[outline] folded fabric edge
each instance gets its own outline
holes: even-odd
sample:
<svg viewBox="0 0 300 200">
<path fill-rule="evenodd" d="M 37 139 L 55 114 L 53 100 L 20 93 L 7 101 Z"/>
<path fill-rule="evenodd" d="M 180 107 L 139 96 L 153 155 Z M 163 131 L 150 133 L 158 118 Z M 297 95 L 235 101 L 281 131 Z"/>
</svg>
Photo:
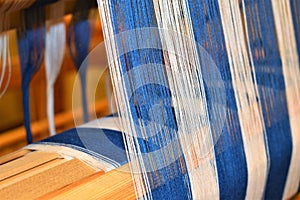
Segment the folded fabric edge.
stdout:
<svg viewBox="0 0 300 200">
<path fill-rule="evenodd" d="M 76 158 L 87 164 L 89 166 L 97 171 L 101 171 L 107 172 L 117 168 L 121 166 L 121 165 L 115 162 L 109 162 L 109 159 L 103 159 L 98 156 L 97 157 L 73 148 L 59 145 L 55 143 L 49 144 L 51 143 L 47 144 L 31 144 L 23 148 L 24 149 L 40 151 L 45 152 L 53 152 L 57 153 L 63 157 L 63 158 L 68 159 Z"/>
</svg>

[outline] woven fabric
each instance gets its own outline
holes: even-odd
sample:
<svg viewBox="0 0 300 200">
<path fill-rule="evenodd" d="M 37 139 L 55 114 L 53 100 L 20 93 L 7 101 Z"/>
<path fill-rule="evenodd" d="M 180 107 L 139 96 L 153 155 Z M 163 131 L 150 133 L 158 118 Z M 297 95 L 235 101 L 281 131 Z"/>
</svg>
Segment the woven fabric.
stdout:
<svg viewBox="0 0 300 200">
<path fill-rule="evenodd" d="M 44 140 L 34 143 L 24 148 L 33 149 L 44 151 L 53 151 L 59 153 L 64 156 L 69 157 L 76 157 L 84 161 L 92 167 L 99 170 L 109 171 L 116 168 L 121 166 L 127 163 L 126 153 L 122 136 L 122 132 L 117 124 L 118 120 L 111 116 L 105 118 L 93 121 L 89 123 L 76 128 L 71 129 L 62 133 L 55 135 Z"/>
<path fill-rule="evenodd" d="M 61 133 L 46 139 L 27 146 L 26 149 L 32 149 L 42 151 L 56 152 L 67 158 L 70 157 L 76 157 L 85 162 L 93 168 L 100 170 L 109 171 L 128 163 L 123 139 L 122 132 L 127 132 L 126 130 L 122 130 L 119 121 L 118 116 L 112 115 L 107 117 L 92 121 L 88 123 Z M 224 196 L 220 196 L 221 199 L 231 199 L 235 196 L 239 196 L 239 199 L 244 199 L 247 188 L 247 171 L 256 170 L 245 164 L 246 171 L 244 176 L 238 171 L 233 168 L 225 169 L 218 169 L 219 175 L 219 180 L 223 180 L 223 182 L 219 182 L 219 186 L 223 192 Z M 276 185 L 283 175 L 279 173 L 277 174 L 273 174 L 272 178 L 278 182 L 273 185 L 265 185 L 265 191 L 272 190 L 272 187 L 278 187 Z M 272 195 L 274 199 L 279 199 L 278 194 L 280 191 L 271 191 L 269 195 Z M 167 189 L 163 185 L 157 187 L 156 191 L 161 192 Z M 166 195 L 162 197 L 161 196 L 153 197 L 159 199 L 174 199 Z M 224 165 L 228 164 L 221 160 L 217 160 L 218 167 Z M 226 149 L 228 154 L 234 150 L 232 149 Z M 179 199 L 186 199 L 183 194 Z M 173 181 L 178 183 L 178 179 L 173 179 Z M 260 169 L 259 164 L 254 167 Z M 234 177 L 231 183 L 229 179 Z M 281 191 L 281 194 L 284 190 L 284 185 Z M 226 162 L 232 163 L 231 159 Z M 238 183 L 244 184 L 239 186 Z M 233 177 L 228 177 L 229 174 Z M 222 155 L 226 155 L 224 152 Z M 265 199 L 269 199 L 266 196 Z"/>
<path fill-rule="evenodd" d="M 130 134 L 124 134 L 124 138 L 127 156 L 130 161 L 137 197 L 144 194 L 144 199 L 245 199 L 288 199 L 298 191 L 300 177 L 299 146 L 300 139 L 299 118 L 300 85 L 299 58 L 299 1 L 253 0 L 211 1 L 207 0 L 151 1 L 123 1 L 107 0 L 98 2 L 105 38 L 108 58 L 122 124 Z"/>
<path fill-rule="evenodd" d="M 300 3 L 296 0 L 215 0 L 176 0 L 172 1 L 156 0 L 99 0 L 98 4 L 102 22 L 110 71 L 118 109 L 118 114 L 94 121 L 26 147 L 47 151 L 54 150 L 65 156 L 76 156 L 95 168 L 108 171 L 129 162 L 137 198 L 152 199 L 289 199 L 299 191 L 300 177 L 300 74 L 299 56 L 300 50 Z M 87 21 L 83 20 L 72 27 L 75 37 L 87 44 L 89 36 Z M 77 42 L 75 61 L 79 67 L 87 52 L 87 46 L 83 49 Z"/>
</svg>

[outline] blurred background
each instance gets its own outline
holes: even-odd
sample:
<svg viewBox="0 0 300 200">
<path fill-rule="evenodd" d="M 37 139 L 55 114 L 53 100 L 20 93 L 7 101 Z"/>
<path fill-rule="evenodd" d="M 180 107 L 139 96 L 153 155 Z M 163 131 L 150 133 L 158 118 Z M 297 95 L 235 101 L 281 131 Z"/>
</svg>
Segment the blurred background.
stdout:
<svg viewBox="0 0 300 200">
<path fill-rule="evenodd" d="M 18 53 L 17 36 L 15 27 L 19 26 L 17 18 L 12 17 L 10 24 L 12 26 L 5 31 L 10 37 L 11 75 L 10 81 L 6 90 L 2 97 L 0 97 L 0 156 L 16 150 L 26 145 L 22 100 L 21 78 L 21 72 L 20 61 Z M 106 55 L 104 49 L 102 30 L 98 11 L 95 7 L 90 9 L 89 14 L 89 21 L 91 30 L 90 47 L 89 45 L 90 52 L 95 51 L 88 62 L 87 77 L 87 95 L 90 119 L 104 116 L 110 113 L 111 102 L 110 98 L 111 90 L 109 75 L 107 66 Z M 56 132 L 58 133 L 75 126 L 75 120 L 77 125 L 82 122 L 81 95 L 81 90 L 76 86 L 75 81 L 77 73 L 73 60 L 71 59 L 69 49 L 66 47 L 63 61 L 61 69 L 54 86 L 54 107 Z M 33 141 L 37 141 L 49 136 L 49 131 L 47 115 L 47 95 L 46 88 L 45 63 L 43 62 L 42 66 L 34 76 L 30 84 L 30 107 L 31 125 Z M 71 3 L 66 6 L 64 18 L 67 33 L 72 17 L 71 11 L 73 5 Z M 4 82 L 8 80 L 8 75 L 5 75 Z M 93 89 L 96 85 L 96 92 Z"/>
</svg>

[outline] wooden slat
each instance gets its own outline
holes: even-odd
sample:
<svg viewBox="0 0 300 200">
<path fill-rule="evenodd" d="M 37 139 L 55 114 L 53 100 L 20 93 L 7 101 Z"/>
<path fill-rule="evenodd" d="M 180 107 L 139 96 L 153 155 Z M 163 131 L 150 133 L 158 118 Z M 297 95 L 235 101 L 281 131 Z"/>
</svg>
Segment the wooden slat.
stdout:
<svg viewBox="0 0 300 200">
<path fill-rule="evenodd" d="M 11 185 L 24 180 L 32 176 L 43 172 L 49 169 L 57 166 L 63 163 L 67 162 L 69 161 L 63 158 L 58 158 L 53 160 L 36 167 L 30 169 L 10 177 L 4 180 L 0 181 L 0 190 Z"/>
<path fill-rule="evenodd" d="M 7 162 L 14 160 L 23 156 L 32 151 L 25 149 L 21 149 L 19 150 L 6 155 L 0 157 L 0 165 L 2 165 Z"/>
<path fill-rule="evenodd" d="M 20 158 L 4 164 L 0 166 L 0 180 L 3 180 L 10 177 L 22 172 L 30 169 L 50 161 L 60 157 L 60 155 L 56 153 L 38 152 L 31 152 Z"/>
<path fill-rule="evenodd" d="M 26 131 L 24 126 L 12 130 L 4 133 L 3 132 L 0 136 L 0 148 L 3 148 L 16 143 L 23 141 L 25 142 L 26 138 Z M 75 122 L 74 121 L 73 116 L 73 114 L 79 117 L 83 115 L 81 109 L 79 109 L 74 111 L 69 111 L 55 115 L 55 126 L 58 128 L 66 124 Z M 32 122 L 31 124 L 31 128 L 33 136 L 34 137 L 38 136 L 41 132 L 49 131 L 48 130 L 48 126 L 49 126 L 47 118 L 38 122 Z M 108 108 L 108 104 L 107 100 L 100 100 L 93 105 L 89 107 L 89 110 L 95 109 L 97 113 L 98 112 L 107 112 Z"/>
<path fill-rule="evenodd" d="M 81 180 L 61 189 L 41 197 L 40 199 L 65 199 L 63 200 L 72 199 L 121 199 L 123 200 L 136 199 L 134 188 L 131 176 L 131 174 L 127 172 L 124 172 L 128 165 L 124 165 L 124 166 L 106 173 L 104 174 L 100 172 Z"/>
<path fill-rule="evenodd" d="M 56 190 L 81 179 L 88 176 L 92 175 L 96 171 L 91 168 L 82 162 L 77 159 L 73 159 L 69 161 L 64 162 L 54 167 L 50 167 L 48 170 L 44 170 L 40 173 L 34 174 L 20 181 L 16 182 L 12 184 L 7 187 L 0 189 L 0 195 L 1 199 L 15 199 L 13 200 L 22 199 L 35 199 L 39 197 L 52 191 Z M 80 199 L 79 197 L 74 199 Z"/>
<path fill-rule="evenodd" d="M 291 199 L 293 200 L 300 200 L 300 193 L 296 195 L 294 195 L 296 196 Z"/>
<path fill-rule="evenodd" d="M 10 15 L 10 19 L 11 19 L 8 23 L 7 21 L 7 26 L 2 27 L 2 28 L 0 31 L 4 31 L 12 29 L 19 28 L 21 25 L 22 27 L 22 22 L 20 14 L 20 10 L 22 10 L 27 8 L 31 5 L 29 4 L 24 7 L 20 8 L 18 11 L 14 11 L 9 13 Z M 74 6 L 76 2 L 74 1 L 66 0 L 62 0 L 60 1 L 65 1 L 65 6 L 64 15 L 72 14 Z M 47 15 L 46 14 L 46 20 L 54 20 L 57 18 Z M 89 10 L 96 9 L 98 8 L 93 7 Z M 93 6 L 96 6 L 98 4 L 93 4 Z M 9 1 L 11 0 L 6 0 Z M 45 13 L 47 14 L 47 12 Z"/>
</svg>

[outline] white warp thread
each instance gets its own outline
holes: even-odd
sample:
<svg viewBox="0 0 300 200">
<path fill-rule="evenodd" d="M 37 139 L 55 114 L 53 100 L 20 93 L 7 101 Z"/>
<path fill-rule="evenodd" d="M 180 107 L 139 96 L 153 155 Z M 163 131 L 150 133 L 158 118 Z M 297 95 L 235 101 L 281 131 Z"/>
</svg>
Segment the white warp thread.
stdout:
<svg viewBox="0 0 300 200">
<path fill-rule="evenodd" d="M 286 182 L 283 199 L 290 199 L 297 191 L 299 187 L 300 173 L 300 128 L 300 108 L 299 104 L 300 100 L 300 83 L 299 79 L 300 75 L 299 65 L 299 61 L 297 52 L 295 35 L 292 18 L 290 2 L 289 0 L 272 0 L 272 8 L 274 16 L 275 25 L 280 55 L 282 63 L 283 74 L 285 83 L 287 102 L 289 117 L 290 121 L 291 133 L 293 144 L 293 148 L 288 175 Z"/>
<path fill-rule="evenodd" d="M 58 75 L 61 68 L 62 62 L 64 57 L 66 34 L 66 30 L 63 18 L 62 17 L 64 13 L 64 2 L 59 2 L 50 6 L 50 14 L 53 19 L 58 18 L 52 21 L 48 21 L 46 24 L 47 29 L 46 38 L 45 61 L 45 65 L 47 84 L 47 113 L 48 117 L 50 134 L 53 135 L 57 132 L 55 131 L 54 110 L 54 94 L 53 87 Z"/>
<path fill-rule="evenodd" d="M 1 64 L 0 77 L 0 99 L 6 91 L 8 87 L 11 77 L 11 63 L 10 54 L 9 39 L 9 35 L 6 33 L 0 33 L 0 60 Z M 5 82 L 5 76 L 7 73 L 7 79 Z"/>
<path fill-rule="evenodd" d="M 260 101 L 257 101 L 256 98 L 260 99 L 258 91 L 252 57 L 247 54 L 252 51 L 250 51 L 247 43 L 244 38 L 245 34 L 243 28 L 242 19 L 239 7 L 239 1 L 237 0 L 225 1 L 219 0 L 220 10 L 224 33 L 227 52 L 230 68 L 232 78 L 232 82 L 238 109 L 238 115 L 241 126 L 242 135 L 248 169 L 248 179 L 246 199 L 261 199 L 263 196 L 264 188 L 267 178 L 268 162 L 266 149 L 264 141 L 266 134 Z M 255 166 L 260 166 L 259 168 Z"/>
</svg>

